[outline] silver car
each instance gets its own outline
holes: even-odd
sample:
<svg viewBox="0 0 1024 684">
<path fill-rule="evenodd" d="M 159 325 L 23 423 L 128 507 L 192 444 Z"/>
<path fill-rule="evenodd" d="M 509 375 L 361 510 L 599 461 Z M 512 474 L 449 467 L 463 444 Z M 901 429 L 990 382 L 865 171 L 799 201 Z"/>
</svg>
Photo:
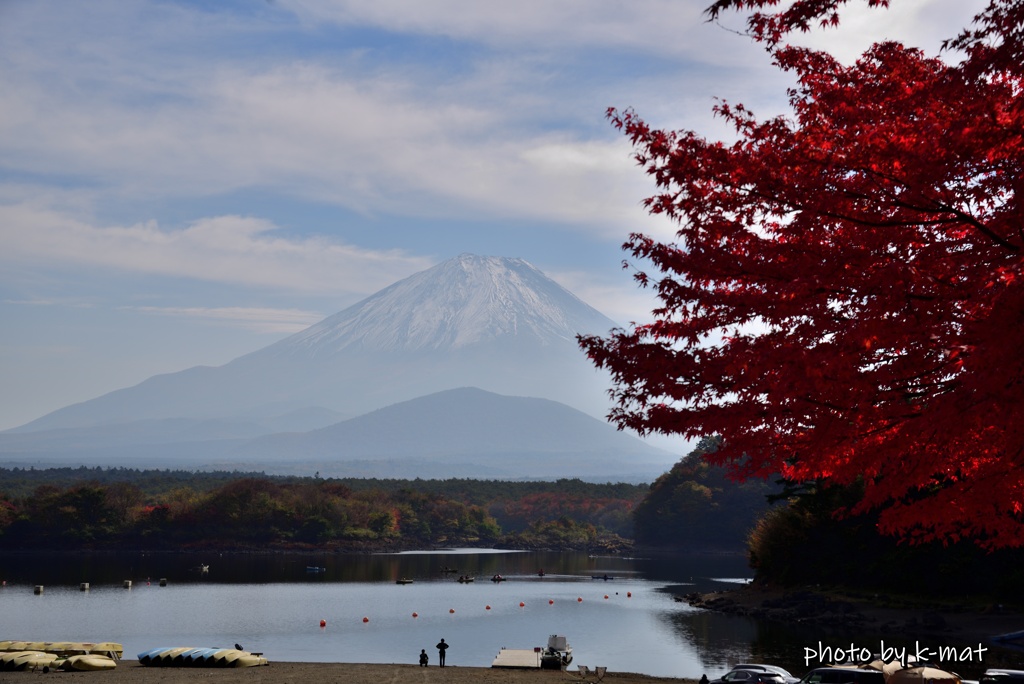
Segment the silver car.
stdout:
<svg viewBox="0 0 1024 684">
<path fill-rule="evenodd" d="M 735 668 L 718 679 L 710 680 L 709 684 L 787 684 L 779 674 L 765 670 L 743 669 Z"/>
<path fill-rule="evenodd" d="M 800 678 L 796 677 L 784 668 L 772 665 L 764 664 L 757 664 L 745 663 L 736 665 L 733 669 L 754 670 L 762 670 L 775 673 L 781 676 L 786 684 L 795 684 L 800 681 Z"/>
</svg>

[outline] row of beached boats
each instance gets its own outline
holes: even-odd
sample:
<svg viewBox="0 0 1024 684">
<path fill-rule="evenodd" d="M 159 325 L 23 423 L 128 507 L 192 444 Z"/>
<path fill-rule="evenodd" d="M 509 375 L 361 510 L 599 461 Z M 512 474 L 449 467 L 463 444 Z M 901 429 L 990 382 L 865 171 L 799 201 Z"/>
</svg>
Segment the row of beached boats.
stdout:
<svg viewBox="0 0 1024 684">
<path fill-rule="evenodd" d="M 72 671 L 93 671 L 114 669 L 123 655 L 123 647 L 120 643 L 0 641 L 0 670 L 41 671 L 59 670 Z M 247 667 L 267 665 L 268 661 L 261 653 L 245 651 L 239 648 L 162 647 L 151 649 L 139 654 L 138 658 L 140 665 L 156 667 Z"/>
<path fill-rule="evenodd" d="M 237 649 L 214 648 L 208 647 L 159 647 L 137 654 L 140 665 L 155 667 L 216 667 L 231 668 L 259 666 L 268 664 L 267 659 L 260 653 L 255 653 Z"/>
<path fill-rule="evenodd" d="M 123 645 L 111 642 L 92 643 L 88 642 L 46 642 L 0 641 L 0 670 L 37 671 L 61 670 L 70 671 L 86 671 L 109 670 L 115 668 L 123 653 Z"/>
</svg>

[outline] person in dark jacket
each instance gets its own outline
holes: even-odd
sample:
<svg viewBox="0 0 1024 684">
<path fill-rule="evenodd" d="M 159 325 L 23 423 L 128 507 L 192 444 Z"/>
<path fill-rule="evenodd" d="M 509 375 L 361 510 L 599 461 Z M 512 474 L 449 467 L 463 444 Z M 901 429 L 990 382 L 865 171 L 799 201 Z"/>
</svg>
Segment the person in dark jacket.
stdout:
<svg viewBox="0 0 1024 684">
<path fill-rule="evenodd" d="M 439 654 L 439 667 L 445 667 L 445 662 L 446 650 L 450 647 L 443 638 L 442 638 L 436 646 L 438 650 Z"/>
</svg>

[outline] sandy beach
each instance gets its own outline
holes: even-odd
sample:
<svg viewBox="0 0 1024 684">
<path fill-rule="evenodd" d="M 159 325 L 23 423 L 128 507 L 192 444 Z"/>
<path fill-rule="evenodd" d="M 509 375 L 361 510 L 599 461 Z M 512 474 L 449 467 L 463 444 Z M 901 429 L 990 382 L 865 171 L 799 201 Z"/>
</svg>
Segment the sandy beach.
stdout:
<svg viewBox="0 0 1024 684">
<path fill-rule="evenodd" d="M 367 684 L 577 684 L 586 681 L 595 681 L 594 677 L 583 679 L 574 665 L 564 671 L 543 670 L 501 669 L 485 667 L 423 667 L 401 664 L 294 663 L 282 662 L 260 667 L 222 669 L 214 668 L 168 668 L 146 667 L 133 660 L 123 660 L 115 670 L 99 672 L 0 672 L 0 682 L 23 683 L 36 682 L 40 680 L 56 682 L 75 681 L 102 684 L 183 684 L 198 682 L 214 684 L 249 684 L 258 683 L 289 684 L 326 683 Z M 652 677 L 640 674 L 607 672 L 602 682 L 613 684 L 692 684 L 695 680 Z"/>
</svg>

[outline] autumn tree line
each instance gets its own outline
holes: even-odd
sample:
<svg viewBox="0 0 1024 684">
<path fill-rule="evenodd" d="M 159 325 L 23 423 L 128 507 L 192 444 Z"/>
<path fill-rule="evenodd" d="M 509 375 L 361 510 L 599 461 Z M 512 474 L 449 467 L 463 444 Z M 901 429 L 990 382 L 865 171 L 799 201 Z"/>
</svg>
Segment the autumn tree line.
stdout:
<svg viewBox="0 0 1024 684">
<path fill-rule="evenodd" d="M 571 480 L 542 483 L 493 482 L 466 480 L 425 481 L 351 480 L 267 476 L 262 474 L 200 473 L 81 468 L 44 470 L 0 469 L 0 548 L 126 548 L 161 549 L 196 548 L 305 550 L 354 550 L 370 548 L 408 548 L 435 545 L 508 545 L 524 548 L 614 548 L 623 546 L 632 532 L 630 512 L 648 488 L 644 485 L 600 485 Z"/>
<path fill-rule="evenodd" d="M 553 482 L 519 482 L 458 479 L 436 480 L 329 479 L 268 476 L 260 473 L 196 472 L 83 467 L 50 469 L 0 469 L 0 548 L 50 549 L 89 548 L 274 548 L 282 550 L 347 550 L 469 544 L 551 549 L 622 550 L 632 545 L 638 528 L 645 544 L 660 545 L 678 540 L 700 544 L 708 540 L 699 535 L 686 540 L 648 514 L 637 527 L 636 511 L 651 493 L 649 484 L 597 484 L 569 478 Z M 693 519 L 693 527 L 712 534 L 719 545 L 741 550 L 745 536 L 765 502 L 758 492 L 740 506 L 746 513 L 724 518 L 714 516 L 722 491 L 718 487 L 700 502 L 708 509 Z"/>
<path fill-rule="evenodd" d="M 269 476 L 259 473 L 199 472 L 114 468 L 0 469 L 0 549 L 196 548 L 306 550 L 349 550 L 471 544 L 526 548 L 622 551 L 635 545 L 672 550 L 742 550 L 747 534 L 767 507 L 767 485 L 731 486 L 721 469 L 705 465 L 696 451 L 652 485 L 619 483 L 595 484 L 572 478 L 553 481 L 329 479 Z"/>
</svg>

